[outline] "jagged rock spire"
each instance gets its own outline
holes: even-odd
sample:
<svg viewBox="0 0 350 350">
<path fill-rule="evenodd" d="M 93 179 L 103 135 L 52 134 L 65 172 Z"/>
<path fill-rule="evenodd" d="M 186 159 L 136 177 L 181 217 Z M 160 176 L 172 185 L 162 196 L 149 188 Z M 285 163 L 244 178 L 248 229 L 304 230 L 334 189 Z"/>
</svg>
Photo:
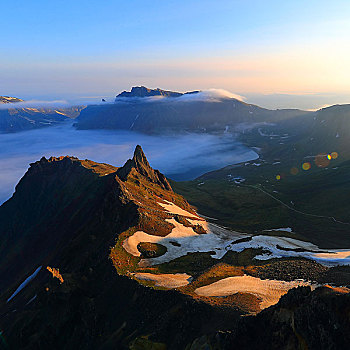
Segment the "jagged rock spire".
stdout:
<svg viewBox="0 0 350 350">
<path fill-rule="evenodd" d="M 117 172 L 118 177 L 125 181 L 128 177 L 130 173 L 137 173 L 141 175 L 147 179 L 147 180 L 156 184 L 167 190 L 172 191 L 171 187 L 165 176 L 157 170 L 154 170 L 150 165 L 140 145 L 137 145 L 134 152 L 133 158 L 128 160 L 123 167 L 119 168 Z"/>
</svg>

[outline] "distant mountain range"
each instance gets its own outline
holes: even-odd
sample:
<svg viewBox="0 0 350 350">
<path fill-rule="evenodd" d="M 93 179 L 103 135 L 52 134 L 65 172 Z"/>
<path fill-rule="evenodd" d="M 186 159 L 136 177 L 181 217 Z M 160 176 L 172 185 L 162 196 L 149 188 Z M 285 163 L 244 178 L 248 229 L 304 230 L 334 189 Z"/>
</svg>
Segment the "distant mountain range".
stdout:
<svg viewBox="0 0 350 350">
<path fill-rule="evenodd" d="M 18 102 L 26 102 L 16 97 L 0 96 L 0 133 L 8 133 L 21 131 L 45 127 L 56 125 L 67 120 L 76 118 L 80 113 L 80 111 L 86 106 L 58 107 L 39 107 L 38 108 L 17 106 Z M 6 105 L 6 108 L 1 108 L 1 104 Z"/>
</svg>

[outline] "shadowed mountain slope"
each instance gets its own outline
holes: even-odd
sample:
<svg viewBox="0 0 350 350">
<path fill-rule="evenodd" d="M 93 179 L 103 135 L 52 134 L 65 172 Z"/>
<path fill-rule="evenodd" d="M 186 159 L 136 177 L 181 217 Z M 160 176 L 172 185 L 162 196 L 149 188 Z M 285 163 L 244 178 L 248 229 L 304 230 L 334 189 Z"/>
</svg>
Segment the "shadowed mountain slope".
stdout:
<svg viewBox="0 0 350 350">
<path fill-rule="evenodd" d="M 117 96 L 115 103 L 106 105 L 92 105 L 87 107 L 77 119 L 77 129 L 117 129 L 132 130 L 147 133 L 178 132 L 223 132 L 227 130 L 233 131 L 240 124 L 252 125 L 258 123 L 270 123 L 311 113 L 298 110 L 269 110 L 253 105 L 245 103 L 235 98 L 224 96 L 218 96 L 208 97 L 199 91 L 180 93 L 157 89 L 153 90 L 143 87 L 135 87 L 129 92 L 124 92 Z M 161 98 L 150 98 L 155 96 Z"/>
<path fill-rule="evenodd" d="M 141 227 L 151 233 L 157 223 L 151 216 L 151 209 L 156 207 L 155 198 L 169 199 L 187 210 L 193 211 L 183 198 L 173 192 L 165 177 L 151 168 L 139 145 L 132 159 L 122 169 L 72 157 L 42 159 L 32 165 L 17 186 L 14 196 L 0 207 L 0 234 L 1 238 L 0 263 L 1 294 L 0 303 L 0 329 L 9 349 L 67 349 L 128 348 L 132 342 L 168 344 L 170 349 L 181 349 L 196 336 L 217 329 L 227 329 L 237 318 L 237 313 L 232 310 L 224 311 L 196 301 L 175 291 L 161 291 L 142 286 L 128 277 L 119 276 L 110 258 L 110 250 L 119 234 L 134 226 Z M 37 270 L 39 266 L 43 266 L 29 284 L 14 297 L 13 294 L 17 287 Z M 45 266 L 58 268 L 64 282 L 52 278 Z M 119 178 L 118 173 L 122 173 L 123 179 Z"/>
<path fill-rule="evenodd" d="M 239 344 L 252 344 L 263 336 L 271 335 L 263 345 L 286 344 L 286 348 L 299 348 L 308 343 L 310 349 L 314 349 L 321 331 L 329 338 L 328 344 L 337 346 L 343 344 L 343 340 L 336 337 L 345 333 L 349 324 L 346 311 L 342 320 L 336 311 L 332 318 L 339 331 L 331 331 L 324 318 L 323 298 L 318 299 L 316 294 L 311 312 L 302 307 L 299 315 L 293 316 L 291 309 L 294 304 L 285 305 L 282 301 L 270 311 L 262 312 L 265 318 L 248 318 L 240 321 L 238 310 L 231 307 L 206 303 L 174 290 L 169 290 L 146 283 L 141 284 L 135 281 L 131 269 L 140 259 L 130 255 L 120 244 L 127 234 L 142 231 L 150 235 L 165 236 L 180 224 L 189 230 L 192 226 L 182 215 L 193 217 L 197 214 L 184 198 L 174 192 L 164 176 L 151 168 L 140 146 L 137 146 L 133 157 L 121 168 L 72 157 L 44 158 L 32 164 L 17 186 L 13 197 L 0 207 L 0 281 L 0 327 L 2 339 L 1 348 L 8 349 L 202 349 L 200 339 L 209 339 L 205 348 L 214 349 L 234 348 L 236 340 L 240 335 Z M 339 296 L 337 291 L 332 290 L 330 299 L 335 310 L 348 308 L 348 297 Z M 198 265 L 186 265 L 193 269 L 199 267 L 205 270 L 207 261 L 212 260 L 210 252 L 202 254 Z M 186 214 L 171 214 L 161 207 L 168 206 Z M 308 323 L 309 316 L 315 319 L 320 315 L 321 329 L 319 324 Z M 196 258 L 197 254 L 188 254 L 184 260 Z M 295 329 L 305 329 L 301 339 Z M 226 338 L 218 345 L 221 335 Z M 317 305 L 321 305 L 322 309 L 318 314 Z M 294 319 L 299 322 L 294 329 Z M 251 339 L 252 334 L 260 337 Z M 291 291 L 291 301 L 295 292 Z M 199 232 L 199 237 L 206 232 Z"/>
</svg>

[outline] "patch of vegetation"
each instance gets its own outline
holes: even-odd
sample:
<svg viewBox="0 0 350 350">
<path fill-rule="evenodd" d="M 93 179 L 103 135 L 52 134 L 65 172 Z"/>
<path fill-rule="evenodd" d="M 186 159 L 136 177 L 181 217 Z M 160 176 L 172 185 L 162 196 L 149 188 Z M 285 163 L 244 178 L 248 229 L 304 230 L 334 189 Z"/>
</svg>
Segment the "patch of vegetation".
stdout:
<svg viewBox="0 0 350 350">
<path fill-rule="evenodd" d="M 252 234 L 275 235 L 310 241 L 318 246 L 326 248 L 350 247 L 349 225 L 345 225 L 334 221 L 332 217 L 344 222 L 350 222 L 348 195 L 350 188 L 350 181 L 348 175 L 350 171 L 350 162 L 338 163 L 336 168 L 320 168 L 314 167 L 307 172 L 300 168 L 299 173 L 294 176 L 290 174 L 290 170 L 295 164 L 287 158 L 280 164 L 275 165 L 264 161 L 260 167 L 240 165 L 227 167 L 211 173 L 206 174 L 194 181 L 176 183 L 172 183 L 172 187 L 186 198 L 191 204 L 196 206 L 201 214 L 217 219 L 217 223 L 235 230 Z M 295 233 L 276 231 L 263 231 L 281 227 L 292 227 Z M 242 184 L 236 184 L 229 179 L 233 176 L 239 176 L 247 180 Z M 275 179 L 277 174 L 283 175 L 280 180 Z M 321 214 L 326 217 L 316 217 Z M 197 185 L 204 182 L 201 186 Z"/>
<path fill-rule="evenodd" d="M 260 255 L 264 253 L 264 249 L 247 248 L 240 252 L 229 251 L 225 254 L 221 260 L 222 262 L 235 266 L 242 266 L 244 267 L 253 265 L 261 265 L 266 263 L 266 261 L 257 260 L 256 261 L 255 256 Z"/>
<path fill-rule="evenodd" d="M 187 273 L 192 276 L 197 276 L 201 274 L 205 270 L 214 265 L 218 260 L 213 258 L 211 252 L 200 252 L 195 253 L 189 253 L 186 255 L 175 259 L 166 263 L 161 264 L 156 266 L 160 273 Z"/>
<path fill-rule="evenodd" d="M 141 258 L 155 258 L 163 255 L 167 252 L 167 248 L 161 244 L 148 242 L 140 242 L 137 246 L 137 248 L 141 254 Z"/>
<path fill-rule="evenodd" d="M 337 286 L 345 286 L 350 287 L 350 266 L 336 266 L 327 270 L 324 274 L 320 275 L 319 279 L 318 280 L 319 283 L 328 283 Z"/>
<path fill-rule="evenodd" d="M 128 275 L 132 272 L 137 270 L 140 259 L 139 257 L 136 257 L 130 254 L 124 249 L 123 244 L 124 240 L 131 236 L 136 232 L 136 228 L 132 228 L 120 234 L 114 247 L 111 248 L 110 254 L 110 258 L 112 261 L 114 266 L 119 274 L 124 275 Z"/>
<path fill-rule="evenodd" d="M 268 261 L 267 263 L 261 266 L 256 266 L 251 268 L 247 268 L 246 272 L 254 277 L 258 277 L 262 279 L 274 279 L 278 280 L 291 281 L 297 279 L 303 279 L 313 281 L 318 281 L 328 270 L 328 268 L 314 261 L 302 258 L 288 258 L 286 259 L 276 259 Z"/>
</svg>

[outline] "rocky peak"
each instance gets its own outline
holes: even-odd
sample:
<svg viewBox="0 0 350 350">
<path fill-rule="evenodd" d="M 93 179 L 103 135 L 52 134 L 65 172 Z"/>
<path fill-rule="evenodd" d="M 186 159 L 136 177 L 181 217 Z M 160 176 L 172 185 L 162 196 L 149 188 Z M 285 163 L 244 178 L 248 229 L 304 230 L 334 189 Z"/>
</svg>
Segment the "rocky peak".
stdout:
<svg viewBox="0 0 350 350">
<path fill-rule="evenodd" d="M 134 152 L 133 158 L 128 160 L 123 167 L 119 168 L 117 172 L 118 177 L 124 181 L 130 176 L 138 177 L 140 175 L 147 179 L 147 180 L 160 186 L 166 190 L 172 191 L 171 187 L 165 176 L 158 171 L 153 169 L 150 165 L 140 145 L 137 145 Z"/>
<path fill-rule="evenodd" d="M 150 166 L 146 157 L 141 146 L 139 145 L 137 145 L 134 152 L 133 159 L 134 162 L 137 166 L 142 167 L 150 168 Z"/>
</svg>

